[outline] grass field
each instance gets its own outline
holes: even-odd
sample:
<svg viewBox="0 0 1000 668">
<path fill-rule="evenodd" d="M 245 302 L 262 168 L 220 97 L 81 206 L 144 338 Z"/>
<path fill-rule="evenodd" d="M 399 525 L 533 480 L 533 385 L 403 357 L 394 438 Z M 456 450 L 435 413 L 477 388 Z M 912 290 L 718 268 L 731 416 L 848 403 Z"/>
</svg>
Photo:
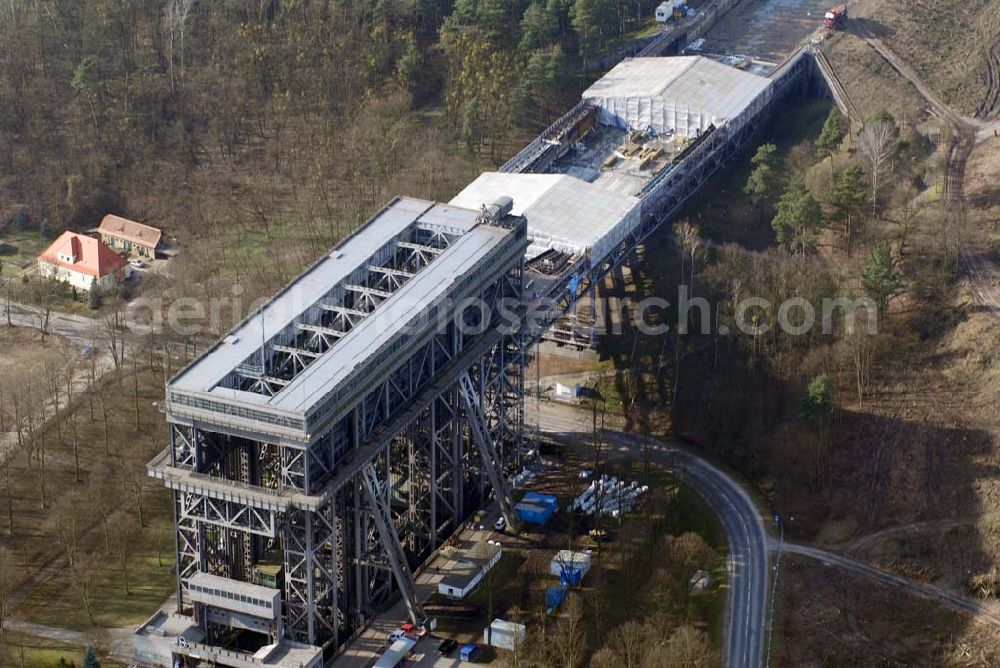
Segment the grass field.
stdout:
<svg viewBox="0 0 1000 668">
<path fill-rule="evenodd" d="M 157 490 L 149 494 L 147 508 L 147 527 L 135 533 L 128 560 L 129 593 L 125 592 L 123 571 L 117 554 L 104 552 L 102 531 L 93 532 L 81 549 L 98 555 L 93 585 L 96 593 L 93 600 L 94 620 L 93 626 L 80 599 L 71 568 L 64 568 L 41 585 L 17 610 L 18 616 L 32 622 L 83 631 L 96 627 L 113 628 L 138 625 L 158 608 L 174 590 L 172 524 L 169 493 L 165 490 Z M 129 512 L 129 516 L 134 520 L 135 512 Z"/>
<path fill-rule="evenodd" d="M 139 369 L 139 426 L 136 422 L 134 386 L 130 374 L 125 371 L 121 382 L 105 377 L 100 390 L 95 390 L 93 417 L 87 397 L 78 397 L 71 409 L 76 415 L 82 481 L 74 481 L 74 464 L 67 416 L 63 414 L 61 431 L 51 423 L 41 437 L 48 442 L 44 475 L 36 463 L 29 469 L 25 457 L 12 458 L 9 496 L 6 485 L 0 486 L 0 505 L 4 510 L 0 528 L 0 544 L 10 549 L 20 566 L 17 571 L 21 583 L 43 572 L 49 576 L 14 610 L 14 615 L 30 621 L 79 630 L 92 629 L 72 570 L 65 565 L 68 517 L 75 518 L 76 548 L 94 586 L 94 626 L 113 627 L 135 624 L 150 614 L 174 589 L 170 570 L 173 557 L 169 496 L 145 477 L 145 462 L 165 444 L 166 430 L 154 402 L 162 400 L 162 372 Z M 131 593 L 125 596 L 120 558 L 122 527 L 128 527 L 128 570 Z M 108 415 L 107 448 L 99 395 L 104 394 Z M 142 488 L 144 527 L 138 523 L 138 490 Z M 106 551 L 103 517 L 109 520 L 111 552 Z M 43 474 L 47 491 L 44 505 L 39 484 Z M 8 502 L 14 524 L 8 527 Z M 62 567 L 45 569 L 51 562 Z"/>
<path fill-rule="evenodd" d="M 18 271 L 33 266 L 37 257 L 52 241 L 45 238 L 35 230 L 15 230 L 10 226 L 6 231 L 0 231 L 0 240 L 16 249 L 15 253 L 11 255 L 0 255 L 0 260 L 5 268 L 4 275 L 11 273 L 6 270 L 9 265 Z"/>
</svg>

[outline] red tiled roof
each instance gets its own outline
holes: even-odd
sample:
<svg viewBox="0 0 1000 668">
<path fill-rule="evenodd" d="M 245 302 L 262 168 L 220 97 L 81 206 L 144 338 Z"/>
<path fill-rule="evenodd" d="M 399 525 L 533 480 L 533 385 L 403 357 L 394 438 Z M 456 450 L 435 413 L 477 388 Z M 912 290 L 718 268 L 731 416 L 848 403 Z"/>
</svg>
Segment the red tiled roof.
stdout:
<svg viewBox="0 0 1000 668">
<path fill-rule="evenodd" d="M 50 264 L 99 278 L 120 270 L 126 266 L 126 261 L 97 239 L 66 231 L 40 255 L 39 259 Z M 70 263 L 60 259 L 59 255 L 75 257 L 75 262 Z"/>
<path fill-rule="evenodd" d="M 134 243 L 154 248 L 160 242 L 162 234 L 161 230 L 151 226 L 129 220 L 119 216 L 108 214 L 103 218 L 98 230 L 102 233 L 128 240 Z"/>
</svg>

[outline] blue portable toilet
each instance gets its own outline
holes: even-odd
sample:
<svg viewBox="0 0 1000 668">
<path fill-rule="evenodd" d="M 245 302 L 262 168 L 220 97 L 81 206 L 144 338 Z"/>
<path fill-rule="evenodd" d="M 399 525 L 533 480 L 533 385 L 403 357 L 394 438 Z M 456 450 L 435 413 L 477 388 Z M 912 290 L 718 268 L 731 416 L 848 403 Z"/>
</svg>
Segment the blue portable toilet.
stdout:
<svg viewBox="0 0 1000 668">
<path fill-rule="evenodd" d="M 464 661 L 472 661 L 478 657 L 480 651 L 478 646 L 474 644 L 466 644 L 461 647 L 460 652 L 460 659 Z"/>
<path fill-rule="evenodd" d="M 556 608 L 564 602 L 567 592 L 566 588 L 562 586 L 553 586 L 547 588 L 545 594 L 545 601 L 546 609 L 551 610 Z"/>
<path fill-rule="evenodd" d="M 577 566 L 564 566 L 560 576 L 560 583 L 565 587 L 576 587 L 581 584 L 583 575 L 583 569 Z"/>
</svg>

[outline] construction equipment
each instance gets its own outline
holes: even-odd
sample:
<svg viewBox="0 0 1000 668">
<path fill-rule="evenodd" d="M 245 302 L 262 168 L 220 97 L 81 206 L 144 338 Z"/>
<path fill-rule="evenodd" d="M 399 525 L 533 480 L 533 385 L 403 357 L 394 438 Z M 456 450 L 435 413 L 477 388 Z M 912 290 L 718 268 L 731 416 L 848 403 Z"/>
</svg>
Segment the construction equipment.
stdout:
<svg viewBox="0 0 1000 668">
<path fill-rule="evenodd" d="M 841 30 L 846 28 L 846 24 L 848 20 L 848 7 L 845 3 L 834 7 L 827 11 L 824 17 L 823 26 L 832 30 Z"/>
</svg>

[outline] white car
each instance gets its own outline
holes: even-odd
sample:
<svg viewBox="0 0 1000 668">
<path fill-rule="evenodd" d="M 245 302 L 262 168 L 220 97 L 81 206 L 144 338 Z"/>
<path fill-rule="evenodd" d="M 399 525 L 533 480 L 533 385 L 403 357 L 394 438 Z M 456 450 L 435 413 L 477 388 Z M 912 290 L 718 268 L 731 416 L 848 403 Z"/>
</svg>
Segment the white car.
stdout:
<svg viewBox="0 0 1000 668">
<path fill-rule="evenodd" d="M 504 531 L 506 527 L 506 519 L 502 516 L 495 521 L 494 527 L 496 531 Z"/>
<path fill-rule="evenodd" d="M 140 259 L 136 258 L 129 261 L 129 265 L 134 269 L 140 269 L 146 267 L 145 263 Z"/>
<path fill-rule="evenodd" d="M 405 637 L 405 632 L 401 629 L 395 629 L 387 634 L 387 642 L 392 643 L 400 639 Z"/>
</svg>

